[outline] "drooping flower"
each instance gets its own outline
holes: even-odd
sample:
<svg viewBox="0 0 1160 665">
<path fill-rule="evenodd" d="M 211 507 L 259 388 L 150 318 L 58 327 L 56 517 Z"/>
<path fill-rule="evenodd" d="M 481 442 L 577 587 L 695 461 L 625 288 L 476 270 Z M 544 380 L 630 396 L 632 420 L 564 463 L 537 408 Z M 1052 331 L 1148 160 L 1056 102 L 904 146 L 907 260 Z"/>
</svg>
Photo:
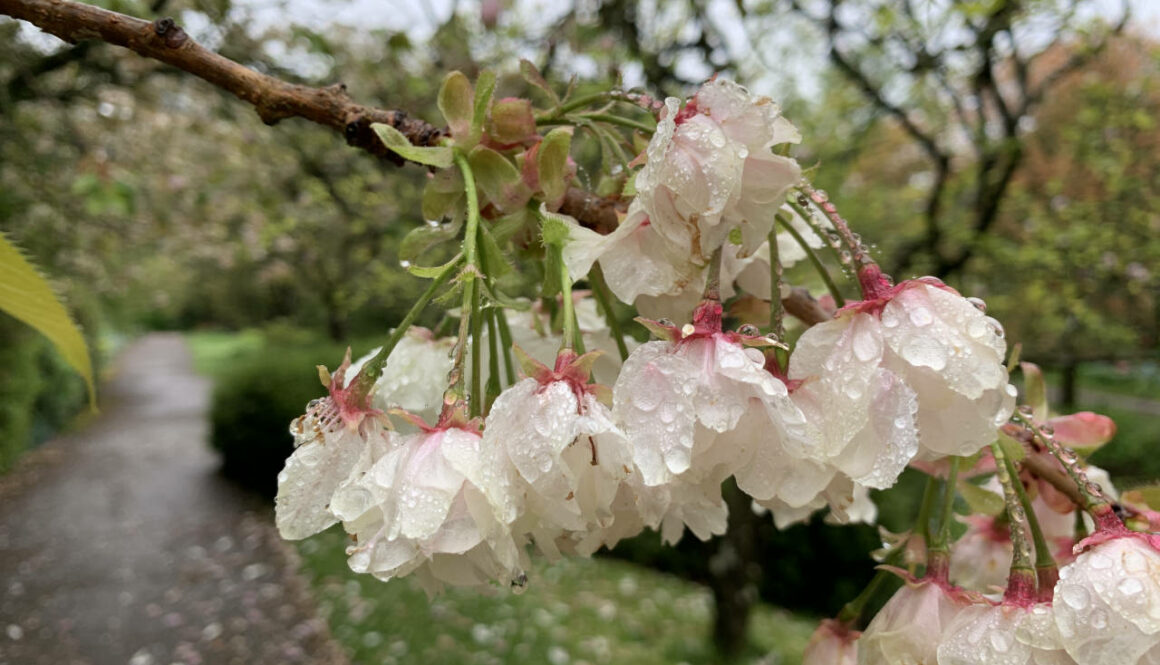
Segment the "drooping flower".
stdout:
<svg viewBox="0 0 1160 665">
<path fill-rule="evenodd" d="M 937 652 L 948 625 L 970 602 L 960 591 L 940 582 L 928 579 L 917 582 L 910 581 L 897 591 L 872 620 L 859 640 L 858 661 L 859 665 L 933 665 L 938 662 Z"/>
<path fill-rule="evenodd" d="M 392 351 L 373 389 L 372 398 L 374 406 L 385 412 L 395 408 L 400 408 L 426 419 L 434 420 L 442 406 L 442 397 L 447 387 L 446 378 L 452 367 L 451 350 L 455 340 L 449 337 L 437 338 L 431 331 L 421 327 L 410 327 Z M 375 349 L 352 364 L 350 372 L 357 373 L 363 365 L 378 353 L 379 349 Z"/>
<path fill-rule="evenodd" d="M 1069 565 L 1061 569 L 1054 596 L 1055 620 L 1065 649 L 1078 665 L 1146 665 L 1160 662 L 1160 555 L 1148 536 L 1125 532 L 1109 537 L 1093 536 L 1096 543 Z"/>
<path fill-rule="evenodd" d="M 588 383 L 590 368 L 598 354 L 591 353 L 578 357 L 571 350 L 560 354 L 553 370 L 525 356 L 522 363 L 528 376 L 502 392 L 493 405 L 483 435 L 483 454 L 500 458 L 486 463 L 479 482 L 499 509 L 499 519 L 519 533 L 529 533 L 544 552 L 554 555 L 561 549 L 570 552 L 592 532 L 612 525 L 615 517 L 612 505 L 621 484 L 633 470 L 627 441 L 613 421 L 610 409 L 598 399 L 601 387 Z"/>
<path fill-rule="evenodd" d="M 777 498 L 761 501 L 754 500 L 754 510 L 760 514 L 767 511 L 772 514 L 775 525 L 778 529 L 784 529 L 794 524 L 807 522 L 815 512 L 828 508 L 830 513 L 826 516 L 826 522 L 833 524 L 849 524 L 856 523 L 875 524 L 877 517 L 877 507 L 871 498 L 868 488 L 855 483 L 843 474 L 837 474 L 825 489 L 813 500 L 801 506 L 791 506 Z"/>
<path fill-rule="evenodd" d="M 947 626 L 937 652 L 939 665 L 1075 665 L 1063 648 L 1059 632 L 1055 625 L 1052 605 L 1048 603 L 1035 603 L 1027 606 L 1005 602 L 1000 604 L 976 603 L 963 608 Z"/>
<path fill-rule="evenodd" d="M 365 446 L 384 437 L 383 413 L 369 406 L 370 397 L 358 387 L 346 385 L 346 376 L 350 370 L 350 350 L 332 376 L 319 369 L 330 394 L 308 404 L 306 413 L 293 421 L 290 428 L 295 448 L 278 477 L 278 490 L 275 500 L 275 522 L 282 537 L 291 540 L 303 539 L 320 532 L 338 521 L 330 510 L 331 499 L 336 489 L 349 475 Z"/>
<path fill-rule="evenodd" d="M 526 556 L 505 525 L 494 518 L 495 508 L 483 490 L 468 479 L 481 476 L 481 440 L 477 425 L 452 416 L 433 428 L 416 421 L 421 431 L 410 434 L 391 433 L 388 445 L 367 448 L 350 478 L 334 495 L 332 510 L 356 541 L 347 550 L 351 569 L 383 580 L 413 574 L 430 593 L 447 586 L 523 585 Z"/>
<path fill-rule="evenodd" d="M 721 331 L 721 304 L 707 300 L 695 311 L 694 322 L 681 329 L 656 327 L 672 341 L 649 342 L 636 349 L 625 363 L 613 391 L 614 413 L 632 444 L 633 457 L 646 485 L 661 485 L 691 471 L 698 479 L 706 475 L 734 476 L 742 490 L 759 500 L 778 498 L 795 507 L 812 501 L 833 477 L 833 469 L 791 453 L 812 446 L 813 430 L 790 398 L 786 385 L 766 371 L 760 351 L 743 346 L 743 336 Z"/>
<path fill-rule="evenodd" d="M 861 633 L 838 621 L 831 619 L 824 619 L 812 635 L 803 654 L 802 665 L 856 665 L 857 659 L 858 645 L 857 641 Z"/>
<path fill-rule="evenodd" d="M 800 179 L 800 169 L 793 159 L 772 154 L 773 145 L 800 141 L 800 134 L 780 114 L 780 108 L 769 98 L 752 96 L 744 87 L 722 79 L 708 82 L 682 107 L 676 98 L 667 99 L 655 133 L 648 146 L 646 163 L 635 181 L 639 199 L 660 236 L 702 266 L 734 229 L 740 229 L 746 253 L 754 251 L 767 236 L 786 193 Z"/>
<path fill-rule="evenodd" d="M 987 317 L 968 300 L 931 277 L 887 287 L 880 284 L 867 300 L 846 306 L 835 319 L 813 326 L 802 335 L 790 363 L 789 379 L 806 382 L 805 395 L 818 390 L 827 409 L 835 413 L 860 412 L 869 395 L 879 395 L 905 404 L 910 393 L 917 402 L 916 421 L 920 457 L 932 458 L 948 455 L 969 456 L 994 440 L 996 428 L 1007 420 L 1013 411 L 1015 390 L 1009 383 L 1003 362 L 1006 346 L 997 323 Z M 838 442 L 829 444 L 831 450 L 846 450 L 859 430 L 837 430 Z M 897 447 L 893 463 L 905 455 L 906 447 Z M 877 418 L 877 428 L 885 427 L 886 418 Z M 812 379 L 820 388 L 808 388 Z"/>
</svg>

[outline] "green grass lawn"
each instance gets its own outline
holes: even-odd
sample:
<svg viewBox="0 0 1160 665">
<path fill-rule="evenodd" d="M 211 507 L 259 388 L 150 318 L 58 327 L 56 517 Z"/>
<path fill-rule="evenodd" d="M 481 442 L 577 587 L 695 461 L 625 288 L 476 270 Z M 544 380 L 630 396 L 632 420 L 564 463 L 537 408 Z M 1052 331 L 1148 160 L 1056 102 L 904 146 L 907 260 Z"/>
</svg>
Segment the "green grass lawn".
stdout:
<svg viewBox="0 0 1160 665">
<path fill-rule="evenodd" d="M 431 599 L 408 578 L 384 582 L 348 571 L 344 557 L 345 537 L 337 528 L 298 544 L 306 573 L 335 638 L 346 647 L 356 665 L 390 665 L 408 663 L 427 665 L 504 664 L 595 665 L 601 663 L 629 663 L 636 665 L 708 664 L 718 662 L 711 647 L 712 599 L 707 588 L 628 563 L 606 559 L 568 559 L 552 564 L 539 560 L 530 572 L 528 590 L 519 596 L 503 589 L 491 594 L 452 589 Z M 751 651 L 741 662 L 772 665 L 797 664 L 815 624 L 810 620 L 765 605 L 756 609 L 750 628 Z"/>
<path fill-rule="evenodd" d="M 257 352 L 265 343 L 262 333 L 256 329 L 237 332 L 227 331 L 198 331 L 186 333 L 193 357 L 194 368 L 199 373 L 210 377 L 219 376 L 229 369 L 232 362 L 247 354 Z"/>
</svg>

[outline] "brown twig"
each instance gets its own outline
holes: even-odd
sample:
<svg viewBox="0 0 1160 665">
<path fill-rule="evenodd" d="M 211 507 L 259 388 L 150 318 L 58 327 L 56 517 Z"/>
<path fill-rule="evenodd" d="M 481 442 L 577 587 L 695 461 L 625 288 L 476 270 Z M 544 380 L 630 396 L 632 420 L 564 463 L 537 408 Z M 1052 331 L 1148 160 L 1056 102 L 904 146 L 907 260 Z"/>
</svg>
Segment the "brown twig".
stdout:
<svg viewBox="0 0 1160 665">
<path fill-rule="evenodd" d="M 0 0 L 0 14 L 23 20 L 70 43 L 98 40 L 126 48 L 142 56 L 169 64 L 204 80 L 253 106 L 264 123 L 272 125 L 286 118 L 302 118 L 342 133 L 348 144 L 398 164 L 402 159 L 383 145 L 371 128 L 375 122 L 392 125 L 417 146 L 435 145 L 447 131 L 399 110 L 381 109 L 354 103 L 341 83 L 320 88 L 290 83 L 248 68 L 200 45 L 169 17 L 151 22 L 85 4 L 63 0 Z M 575 188 L 568 191 L 561 211 L 576 218 L 586 226 L 607 234 L 617 226 L 618 202 Z"/>
</svg>

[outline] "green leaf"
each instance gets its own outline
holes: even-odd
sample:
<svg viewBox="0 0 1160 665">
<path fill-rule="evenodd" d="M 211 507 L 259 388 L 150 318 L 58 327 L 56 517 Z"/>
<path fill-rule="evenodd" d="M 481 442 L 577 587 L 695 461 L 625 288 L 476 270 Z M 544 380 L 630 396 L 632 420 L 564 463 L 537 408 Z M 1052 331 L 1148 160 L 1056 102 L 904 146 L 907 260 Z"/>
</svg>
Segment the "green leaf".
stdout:
<svg viewBox="0 0 1160 665">
<path fill-rule="evenodd" d="M 475 145 L 480 140 L 491 103 L 496 83 L 496 76 L 493 71 L 485 69 L 480 73 L 475 85 L 474 111 L 471 123 L 471 144 L 460 146 L 466 149 Z"/>
<path fill-rule="evenodd" d="M 433 147 L 423 147 L 415 146 L 400 132 L 392 126 L 381 123 L 375 123 L 370 126 L 381 139 L 385 146 L 407 160 L 418 163 L 439 168 L 449 168 L 453 163 L 453 154 L 451 148 L 443 146 Z"/>
<path fill-rule="evenodd" d="M 1004 498 L 998 495 L 962 479 L 958 484 L 959 493 L 966 501 L 972 512 L 993 516 L 999 516 L 1005 509 Z"/>
<path fill-rule="evenodd" d="M 48 283 L 6 236 L 0 233 L 0 309 L 37 330 L 52 342 L 64 360 L 83 377 L 88 390 L 90 407 L 96 411 L 96 396 L 91 359 L 82 333 Z"/>
<path fill-rule="evenodd" d="M 508 159 L 499 153 L 484 146 L 478 146 L 469 154 L 469 161 L 478 186 L 490 203 L 503 212 L 511 212 L 523 207 L 531 197 L 532 192 L 523 182 L 520 172 Z"/>
<path fill-rule="evenodd" d="M 408 272 L 415 276 L 427 279 L 433 279 L 441 274 L 449 267 L 462 261 L 463 257 L 461 252 L 445 264 L 437 266 L 420 266 L 412 265 L 407 268 Z"/>
<path fill-rule="evenodd" d="M 434 226 L 425 225 L 411 230 L 401 241 L 399 249 L 399 259 L 405 261 L 414 262 L 432 248 L 438 245 L 456 238 L 462 225 L 461 223 L 451 223 Z"/>
<path fill-rule="evenodd" d="M 1032 407 L 1034 420 L 1040 423 L 1046 422 L 1049 416 L 1046 385 L 1043 373 L 1037 365 L 1029 362 L 1021 362 L 1020 367 L 1024 377 L 1024 388 L 1026 403 Z"/>
<path fill-rule="evenodd" d="M 473 93 L 471 85 L 467 78 L 462 72 L 452 71 L 445 77 L 440 89 L 437 100 L 438 107 L 449 127 L 453 138 L 459 143 L 468 140 L 472 130 L 472 117 Z"/>
<path fill-rule="evenodd" d="M 1026 451 L 1021 443 L 1017 440 L 1009 436 L 1000 430 L 998 433 L 998 443 L 1004 454 L 1010 461 L 1015 462 L 1023 459 L 1026 455 Z"/>
<path fill-rule="evenodd" d="M 480 224 L 479 247 L 482 257 L 486 265 L 488 275 L 492 278 L 499 278 L 513 271 L 513 266 L 504 254 L 487 224 Z"/>
<path fill-rule="evenodd" d="M 532 63 L 525 59 L 520 59 L 520 66 L 521 75 L 528 83 L 544 92 L 551 101 L 554 107 L 560 107 L 560 102 L 559 98 L 546 81 L 537 67 Z"/>
<path fill-rule="evenodd" d="M 546 246 L 552 245 L 562 247 L 568 242 L 571 232 L 570 226 L 558 215 L 553 213 L 545 212 L 541 216 L 541 235 L 542 243 Z"/>
<path fill-rule="evenodd" d="M 552 210 L 558 209 L 563 199 L 568 185 L 569 173 L 567 161 L 569 156 L 572 134 L 572 128 L 561 127 L 552 130 L 545 136 L 538 149 L 537 160 L 540 187 L 543 192 L 546 205 Z"/>
<path fill-rule="evenodd" d="M 421 207 L 424 218 L 428 220 L 440 220 L 447 216 L 462 221 L 466 203 L 462 175 L 458 169 L 446 169 L 437 171 L 429 178 L 423 191 Z"/>
</svg>

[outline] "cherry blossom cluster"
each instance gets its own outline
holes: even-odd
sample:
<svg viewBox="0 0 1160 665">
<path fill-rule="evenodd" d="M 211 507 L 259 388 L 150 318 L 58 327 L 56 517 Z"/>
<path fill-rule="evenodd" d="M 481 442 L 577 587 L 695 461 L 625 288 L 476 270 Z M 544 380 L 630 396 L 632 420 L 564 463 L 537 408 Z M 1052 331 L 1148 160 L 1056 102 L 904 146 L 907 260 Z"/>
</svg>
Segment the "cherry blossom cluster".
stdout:
<svg viewBox="0 0 1160 665">
<path fill-rule="evenodd" d="M 558 212 L 574 166 L 567 128 L 538 135 L 539 125 L 594 122 L 607 116 L 570 116 L 563 102 L 537 115 L 527 100 L 490 100 L 489 79 L 472 86 L 459 74 L 448 78 L 439 100 L 453 135 L 445 146 L 418 149 L 381 129 L 386 147 L 434 168 L 423 210 L 451 221 L 422 231 L 433 238 L 463 237 L 458 256 L 442 267 L 421 269 L 433 284 L 383 348 L 320 376 L 329 391 L 291 425 L 296 447 L 279 479 L 276 520 L 283 537 L 299 540 L 340 522 L 350 537 L 350 568 L 385 580 L 411 574 L 433 593 L 446 585 L 523 588 L 532 550 L 547 556 L 589 555 L 649 529 L 673 544 L 688 530 L 703 540 L 725 532 L 729 516 L 721 487 L 730 480 L 781 528 L 825 509 L 834 522 L 875 521 L 871 490 L 887 490 L 909 466 L 929 474 L 928 490 L 915 532 L 891 536 L 885 561 L 906 583 L 860 633 L 865 593 L 817 629 L 805 663 L 1160 664 L 1160 556 L 1151 537 L 1126 529 L 1113 509 L 1110 481 L 1071 451 L 1098 448 L 1115 433 L 1110 419 L 1088 413 L 1051 417 L 1037 367 L 1023 363 L 1027 407 L 1017 411 L 1003 330 L 981 303 L 930 277 L 892 282 L 827 198 L 808 184 L 787 149 L 802 138 L 772 101 L 725 80 L 709 81 L 688 101 L 620 97 L 656 112 L 656 128 L 638 157 L 619 171 L 625 204 L 612 232 L 600 233 Z M 784 269 L 808 257 L 830 294 L 810 304 L 822 316 L 786 322 Z M 409 323 L 442 288 L 462 302 L 434 332 Z M 846 301 L 817 254 L 829 248 L 859 294 Z M 500 271 L 543 276 L 531 292 L 507 292 Z M 952 543 L 955 495 L 972 504 L 963 535 Z M 647 337 L 622 330 L 616 308 L 632 308 Z M 1132 513 L 1150 529 L 1160 515 L 1141 507 Z M 930 500 L 942 492 L 941 520 Z"/>
</svg>

